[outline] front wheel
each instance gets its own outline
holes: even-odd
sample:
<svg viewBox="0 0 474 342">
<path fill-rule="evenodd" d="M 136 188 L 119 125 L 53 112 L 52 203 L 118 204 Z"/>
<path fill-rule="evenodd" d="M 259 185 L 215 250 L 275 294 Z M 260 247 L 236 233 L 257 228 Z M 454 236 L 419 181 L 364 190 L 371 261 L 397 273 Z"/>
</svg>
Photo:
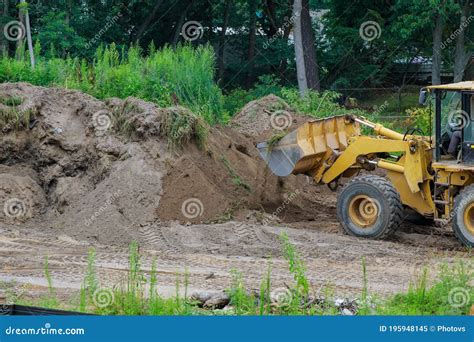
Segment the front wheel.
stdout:
<svg viewBox="0 0 474 342">
<path fill-rule="evenodd" d="M 474 185 L 469 185 L 462 190 L 454 199 L 453 228 L 455 234 L 458 239 L 464 244 L 469 247 L 474 247 Z"/>
<path fill-rule="evenodd" d="M 370 175 L 363 175 L 355 178 L 346 184 L 338 197 L 337 204 L 337 214 L 340 222 L 345 232 L 353 236 L 377 239 L 384 239 L 393 234 L 401 223 L 403 208 L 399 194 L 393 186 L 390 181 L 383 177 Z"/>
</svg>

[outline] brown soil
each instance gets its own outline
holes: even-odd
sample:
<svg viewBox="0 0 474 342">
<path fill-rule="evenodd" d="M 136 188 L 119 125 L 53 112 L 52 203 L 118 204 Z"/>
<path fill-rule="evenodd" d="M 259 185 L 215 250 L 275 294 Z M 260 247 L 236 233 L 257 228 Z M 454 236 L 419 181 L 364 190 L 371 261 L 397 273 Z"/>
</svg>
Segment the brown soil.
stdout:
<svg viewBox="0 0 474 342">
<path fill-rule="evenodd" d="M 275 110 L 287 110 L 292 116 L 292 128 L 308 119 L 293 113 L 280 99 L 271 96 L 253 103 L 236 116 L 230 127 L 211 128 L 205 146 L 199 148 L 192 139 L 179 149 L 170 149 L 163 127 L 169 114 L 193 116 L 188 110 L 180 107 L 164 108 L 134 98 L 99 100 L 75 90 L 37 87 L 22 83 L 0 85 L 0 97 L 20 97 L 24 101 L 16 110 L 21 113 L 25 106 L 35 118 L 21 128 L 13 130 L 14 125 L 4 127 L 0 136 L 0 206 L 0 248 L 0 279 L 44 285 L 42 259 L 49 254 L 53 278 L 57 287 L 76 288 L 81 284 L 87 263 L 87 247 L 97 247 L 100 275 L 108 285 L 122 277 L 127 267 L 126 246 L 133 240 L 138 241 L 145 255 L 144 267 L 149 268 L 151 256 L 158 256 L 164 285 L 174 287 L 175 272 L 189 266 L 191 286 L 222 288 L 228 285 L 230 268 L 240 269 L 251 286 L 258 286 L 267 269 L 268 257 L 274 257 L 275 283 L 280 286 L 291 281 L 277 236 L 285 229 L 308 264 L 308 273 L 313 285 L 331 282 L 338 288 L 350 292 L 359 292 L 361 284 L 360 258 L 365 255 L 371 262 L 369 269 L 376 291 L 389 292 L 405 288 L 419 264 L 434 266 L 443 261 L 438 252 L 448 253 L 448 261 L 455 257 L 469 259 L 450 232 L 403 224 L 403 230 L 390 242 L 360 240 L 340 234 L 335 213 L 335 195 L 324 186 L 316 187 L 307 176 L 274 177 L 258 156 L 254 144 L 275 132 L 267 122 Z"/>
<path fill-rule="evenodd" d="M 249 138 L 255 143 L 264 141 L 268 139 L 274 134 L 284 131 L 288 131 L 292 130 L 311 119 L 294 111 L 284 100 L 272 94 L 250 102 L 238 113 L 233 118 L 230 125 L 233 129 Z"/>
<path fill-rule="evenodd" d="M 242 273 L 246 288 L 258 290 L 270 264 L 272 271 L 272 289 L 285 288 L 294 281 L 282 256 L 278 235 L 285 231 L 303 259 L 306 265 L 306 272 L 312 291 L 318 293 L 326 286 L 332 286 L 338 296 L 359 297 L 363 290 L 362 256 L 366 259 L 369 293 L 382 296 L 406 290 L 411 282 L 415 281 L 425 267 L 430 270 L 430 280 L 435 277 L 441 265 L 471 260 L 470 254 L 462 251 L 454 237 L 430 238 L 422 234 L 415 240 L 416 233 L 405 237 L 412 243 L 400 242 L 401 233 L 396 241 L 370 241 L 333 233 L 325 233 L 315 229 L 295 229 L 271 226 L 265 226 L 231 221 L 226 223 L 184 226 L 176 223 L 160 225 L 152 224 L 138 228 L 140 245 L 141 264 L 146 276 L 149 276 L 153 259 L 157 259 L 158 284 L 160 293 L 166 296 L 175 295 L 176 281 L 187 270 L 189 277 L 189 292 L 198 289 L 208 290 L 227 289 L 231 283 L 231 270 L 237 270 Z M 46 233 L 18 230 L 4 231 L 0 230 L 0 286 L 3 281 L 16 283 L 20 293 L 23 284 L 32 284 L 37 287 L 29 286 L 27 296 L 47 295 L 47 282 L 44 276 L 44 258 L 48 257 L 50 274 L 58 293 L 68 298 L 64 303 L 69 303 L 71 297 L 76 298 L 87 272 L 87 255 L 90 245 L 63 235 L 54 236 Z M 97 273 L 101 286 L 111 288 L 125 280 L 128 268 L 128 251 L 126 247 L 93 243 L 96 250 Z"/>
<path fill-rule="evenodd" d="M 9 130 L 2 135 L 0 162 L 0 198 L 4 204 L 10 199 L 18 199 L 26 213 L 21 215 L 0 216 L 4 223 L 39 226 L 56 234 L 66 234 L 78 239 L 91 239 L 103 243 L 126 244 L 137 237 L 137 227 L 153 222 L 176 220 L 183 223 L 213 222 L 252 216 L 258 221 L 264 217 L 257 212 L 276 213 L 270 220 L 288 222 L 314 220 L 314 213 L 333 215 L 333 209 L 328 203 L 335 197 L 323 188 L 315 188 L 305 176 L 276 177 L 269 172 L 254 147 L 252 139 L 230 128 L 211 128 L 205 147 L 198 147 L 192 140 L 180 149 L 170 149 L 162 128 L 164 118 L 171 111 L 184 115 L 187 110 L 183 108 L 158 108 L 154 104 L 132 98 L 126 100 L 112 99 L 103 102 L 77 91 L 54 88 L 45 88 L 19 83 L 0 85 L 0 97 L 14 96 L 21 98 L 34 112 L 36 119 L 21 131 Z M 119 134 L 113 127 L 120 120 L 128 122 L 127 129 L 132 130 L 131 139 Z M 262 100 L 258 107 L 273 107 L 271 101 L 288 106 L 274 96 Z M 109 129 L 101 131 L 102 122 L 97 120 L 97 112 L 113 123 Z M 244 122 L 245 116 L 242 110 L 236 121 Z M 250 110 L 248 117 L 254 118 L 255 112 Z"/>
</svg>

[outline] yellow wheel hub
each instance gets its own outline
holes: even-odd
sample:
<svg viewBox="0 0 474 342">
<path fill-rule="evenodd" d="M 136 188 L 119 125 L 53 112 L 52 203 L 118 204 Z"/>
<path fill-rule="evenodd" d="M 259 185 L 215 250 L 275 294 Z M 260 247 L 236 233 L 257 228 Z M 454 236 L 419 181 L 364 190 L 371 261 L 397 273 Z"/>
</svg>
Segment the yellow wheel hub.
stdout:
<svg viewBox="0 0 474 342">
<path fill-rule="evenodd" d="M 376 222 L 378 215 L 379 209 L 377 205 L 374 200 L 369 197 L 365 195 L 358 195 L 352 199 L 349 205 L 349 216 L 353 223 L 362 228 L 370 227 Z M 473 211 L 473 218 L 474 216 L 474 209 Z"/>
<path fill-rule="evenodd" d="M 463 218 L 464 222 L 464 224 L 470 234 L 474 235 L 474 202 L 468 205 L 464 212 Z"/>
</svg>

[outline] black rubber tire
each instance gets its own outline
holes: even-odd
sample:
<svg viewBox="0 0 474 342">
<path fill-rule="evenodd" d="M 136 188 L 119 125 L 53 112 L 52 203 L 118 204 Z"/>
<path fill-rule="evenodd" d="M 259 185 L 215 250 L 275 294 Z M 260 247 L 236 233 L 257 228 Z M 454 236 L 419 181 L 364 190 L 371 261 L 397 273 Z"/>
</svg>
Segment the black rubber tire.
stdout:
<svg viewBox="0 0 474 342">
<path fill-rule="evenodd" d="M 388 179 L 379 176 L 371 175 L 361 175 L 353 179 L 346 184 L 338 196 L 337 203 L 337 215 L 344 231 L 350 235 L 367 238 L 378 239 L 385 239 L 395 232 L 401 223 L 403 210 L 403 206 L 401 202 L 399 194 Z M 349 205 L 352 199 L 359 195 L 364 195 L 369 197 L 375 201 L 379 211 L 378 217 L 375 223 L 370 227 L 361 228 L 352 221 L 349 215 Z"/>
<path fill-rule="evenodd" d="M 474 247 L 474 234 L 471 234 L 467 229 L 464 223 L 464 219 L 463 218 L 466 207 L 474 201 L 474 184 L 471 184 L 463 189 L 454 199 L 454 203 L 453 228 L 454 232 L 457 238 L 465 245 L 469 247 Z"/>
</svg>

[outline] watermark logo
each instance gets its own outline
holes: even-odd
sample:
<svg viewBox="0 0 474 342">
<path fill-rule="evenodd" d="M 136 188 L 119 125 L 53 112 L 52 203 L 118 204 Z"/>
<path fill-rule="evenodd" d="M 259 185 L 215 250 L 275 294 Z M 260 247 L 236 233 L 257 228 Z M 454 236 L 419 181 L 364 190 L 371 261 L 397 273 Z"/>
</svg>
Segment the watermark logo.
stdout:
<svg viewBox="0 0 474 342">
<path fill-rule="evenodd" d="M 468 28 L 470 23 L 474 20 L 474 16 L 470 15 L 467 19 L 463 20 L 459 27 L 453 32 L 451 34 L 446 40 L 441 43 L 441 49 L 445 49 L 449 44 L 456 40 L 456 39 L 464 30 Z"/>
<path fill-rule="evenodd" d="M 18 41 L 24 38 L 25 36 L 26 30 L 24 24 L 19 21 L 14 20 L 9 22 L 4 26 L 4 35 L 7 40 L 12 41 Z"/>
<path fill-rule="evenodd" d="M 451 306 L 455 308 L 459 308 L 464 306 L 468 304 L 470 300 L 470 295 L 467 289 L 466 289 L 462 287 L 456 287 L 452 289 L 451 289 L 448 295 L 448 301 Z"/>
<path fill-rule="evenodd" d="M 290 18 L 286 16 L 283 19 L 283 23 L 282 27 L 278 30 L 276 34 L 271 37 L 266 41 L 262 44 L 264 49 L 268 49 L 272 43 L 273 44 L 277 39 L 285 37 L 284 36 L 284 34 L 287 29 L 291 26 L 293 26 L 296 20 L 299 19 L 300 15 L 299 13 L 294 13 Z"/>
<path fill-rule="evenodd" d="M 203 215 L 204 209 L 203 203 L 197 198 L 189 198 L 182 203 L 181 209 L 182 213 L 185 217 L 189 219 L 193 219 Z"/>
<path fill-rule="evenodd" d="M 104 26 L 96 33 L 94 37 L 85 44 L 86 49 L 90 48 L 99 41 L 102 36 L 115 24 L 116 24 L 121 17 L 122 17 L 122 13 L 118 12 L 120 13 L 118 13 L 112 17 L 106 17 Z"/>
<path fill-rule="evenodd" d="M 266 225 L 270 224 L 272 220 L 277 220 L 279 215 L 288 207 L 288 205 L 298 197 L 300 193 L 300 190 L 296 189 L 295 192 L 290 193 L 277 209 L 271 213 L 270 217 L 263 219 L 261 224 Z"/>
<path fill-rule="evenodd" d="M 9 314 L 13 305 L 31 288 L 31 285 L 28 283 L 22 285 L 19 289 L 16 289 L 11 293 L 7 296 L 6 301 L 4 304 L 0 305 L 0 315 L 5 315 Z"/>
<path fill-rule="evenodd" d="M 105 110 L 101 110 L 93 114 L 92 121 L 93 119 L 93 125 L 96 131 L 103 132 L 107 131 L 110 127 L 112 122 L 109 113 Z"/>
<path fill-rule="evenodd" d="M 200 22 L 194 21 L 189 21 L 183 24 L 181 31 L 181 34 L 186 41 L 193 41 L 202 38 L 204 31 L 203 27 Z"/>
<path fill-rule="evenodd" d="M 368 42 L 372 41 L 380 37 L 382 31 L 380 26 L 377 22 L 373 21 L 365 21 L 360 25 L 359 32 L 360 37 L 364 40 Z"/>
<path fill-rule="evenodd" d="M 94 213 L 94 214 L 89 217 L 85 222 L 85 226 L 87 227 L 91 226 L 96 219 L 101 215 L 105 213 L 107 210 L 112 204 L 115 201 L 119 198 L 121 194 L 121 190 L 118 190 L 118 191 L 114 193 L 110 196 L 107 199 L 104 203 L 104 204 L 99 207 Z"/>
<path fill-rule="evenodd" d="M 272 302 L 279 306 L 285 306 L 290 304 L 292 298 L 292 294 L 290 290 L 286 288 L 278 288 L 270 292 L 270 298 Z"/>
<path fill-rule="evenodd" d="M 282 131 L 288 129 L 292 124 L 293 120 L 292 116 L 288 111 L 282 110 L 278 110 L 273 113 L 270 118 L 270 123 L 272 128 L 278 130 Z"/>
<path fill-rule="evenodd" d="M 447 121 L 450 127 L 455 130 L 460 130 L 466 127 L 470 124 L 470 120 L 469 115 L 468 113 L 462 110 L 454 110 L 449 113 Z"/>
<path fill-rule="evenodd" d="M 12 218 L 17 219 L 23 217 L 27 214 L 28 208 L 28 207 L 25 201 L 17 198 L 12 198 L 5 201 L 4 206 L 4 212 L 6 216 Z"/>
<path fill-rule="evenodd" d="M 105 308 L 113 304 L 115 300 L 115 296 L 113 290 L 112 290 L 108 288 L 99 288 L 94 291 L 93 296 L 93 301 L 95 305 L 99 308 Z"/>
</svg>

